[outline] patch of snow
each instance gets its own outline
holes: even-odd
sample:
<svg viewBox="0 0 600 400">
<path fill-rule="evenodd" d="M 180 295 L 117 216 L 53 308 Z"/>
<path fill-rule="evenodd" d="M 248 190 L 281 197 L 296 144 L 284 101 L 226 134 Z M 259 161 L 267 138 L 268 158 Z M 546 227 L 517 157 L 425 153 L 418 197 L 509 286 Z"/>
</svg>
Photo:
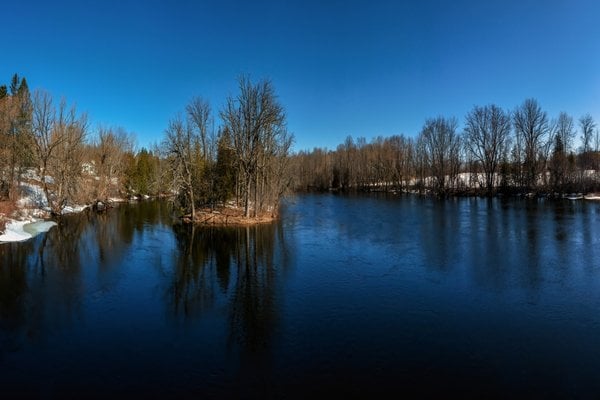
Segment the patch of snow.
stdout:
<svg viewBox="0 0 600 400">
<path fill-rule="evenodd" d="M 4 234 L 0 235 L 0 242 L 16 242 L 26 240 L 32 236 L 23 230 L 23 226 L 30 222 L 26 221 L 14 221 L 6 224 L 5 230 Z"/>
<path fill-rule="evenodd" d="M 31 207 L 40 208 L 47 207 L 47 202 L 46 197 L 43 190 L 40 186 L 34 184 L 26 183 L 21 183 L 20 188 L 23 193 L 23 197 L 17 201 L 17 206 L 22 208 L 25 207 Z"/>
<path fill-rule="evenodd" d="M 32 222 L 28 221 L 13 221 L 6 224 L 5 233 L 0 236 L 0 242 L 17 242 L 27 240 L 36 236 L 41 233 L 49 231 L 53 226 L 58 225 L 52 221 L 36 221 Z"/>
<path fill-rule="evenodd" d="M 40 181 L 41 181 L 41 179 L 37 172 L 37 169 L 33 168 L 27 168 L 23 173 L 21 176 L 24 178 L 31 180 Z"/>
<path fill-rule="evenodd" d="M 87 173 L 89 175 L 95 175 L 95 162 L 93 161 L 90 163 L 82 163 L 82 171 L 83 173 Z"/>
<path fill-rule="evenodd" d="M 76 205 L 72 206 L 65 206 L 61 212 L 62 215 L 80 212 L 84 210 L 89 206 L 85 205 Z"/>
</svg>

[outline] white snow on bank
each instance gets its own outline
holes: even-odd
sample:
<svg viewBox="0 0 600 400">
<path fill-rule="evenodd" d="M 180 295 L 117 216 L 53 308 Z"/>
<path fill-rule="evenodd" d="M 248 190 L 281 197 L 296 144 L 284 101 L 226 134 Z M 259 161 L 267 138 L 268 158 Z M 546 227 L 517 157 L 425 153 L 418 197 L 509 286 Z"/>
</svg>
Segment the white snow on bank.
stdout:
<svg viewBox="0 0 600 400">
<path fill-rule="evenodd" d="M 84 210 L 89 206 L 86 205 L 76 205 L 72 206 L 65 206 L 61 212 L 62 215 L 80 212 Z"/>
<path fill-rule="evenodd" d="M 21 208 L 42 208 L 47 207 L 47 202 L 44 191 L 40 186 L 28 183 L 22 183 L 20 187 L 24 195 L 24 196 L 17 201 L 17 206 Z"/>
<path fill-rule="evenodd" d="M 52 221 L 13 221 L 6 224 L 5 234 L 0 235 L 0 242 L 17 242 L 30 239 L 41 233 L 49 231 L 53 226 L 58 225 Z"/>
</svg>

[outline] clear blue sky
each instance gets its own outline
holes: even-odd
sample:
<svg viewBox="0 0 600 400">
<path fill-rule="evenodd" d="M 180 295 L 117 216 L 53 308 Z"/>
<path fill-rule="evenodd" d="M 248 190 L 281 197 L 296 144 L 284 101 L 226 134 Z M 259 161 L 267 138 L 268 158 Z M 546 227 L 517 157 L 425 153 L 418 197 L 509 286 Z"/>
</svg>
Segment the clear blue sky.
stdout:
<svg viewBox="0 0 600 400">
<path fill-rule="evenodd" d="M 367 137 L 396 134 L 416 135 L 426 118 L 439 115 L 454 116 L 461 121 L 472 106 L 493 103 L 511 109 L 528 97 L 535 97 L 552 117 L 563 109 L 577 118 L 587 111 L 600 121 L 600 5 L 595 1 L 509 1 L 239 1 L 39 1 L 15 0 L 1 2 L 2 40 L 0 47 L 0 81 L 7 84 L 14 72 L 26 76 L 31 88 L 44 88 L 57 97 L 64 96 L 90 115 L 93 124 L 118 125 L 136 134 L 139 147 L 160 140 L 170 118 L 177 114 L 194 95 L 209 99 L 216 115 L 228 95 L 237 93 L 236 78 L 244 73 L 256 79 L 270 78 L 287 113 L 289 130 L 296 135 L 296 150 L 318 146 L 333 148 L 348 135 Z"/>
</svg>

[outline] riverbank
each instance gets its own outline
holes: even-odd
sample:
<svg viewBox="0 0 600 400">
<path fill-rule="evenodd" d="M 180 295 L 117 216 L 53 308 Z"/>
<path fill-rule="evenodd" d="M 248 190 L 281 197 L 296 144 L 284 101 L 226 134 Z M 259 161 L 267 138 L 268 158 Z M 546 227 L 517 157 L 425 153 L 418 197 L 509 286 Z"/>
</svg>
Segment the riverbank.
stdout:
<svg viewBox="0 0 600 400">
<path fill-rule="evenodd" d="M 296 193 L 302 194 L 311 193 L 340 193 L 344 194 L 361 193 L 384 193 L 394 195 L 413 195 L 442 198 L 481 197 L 523 198 L 569 199 L 570 200 L 581 199 L 597 201 L 600 200 L 600 192 L 596 191 L 582 192 L 571 192 L 533 191 L 521 191 L 513 189 L 503 189 L 499 188 L 491 194 L 484 188 L 450 188 L 442 192 L 438 192 L 431 188 L 405 187 L 390 186 L 384 187 L 380 186 L 364 187 L 336 188 L 323 189 L 313 188 L 308 188 L 304 190 L 296 190 Z"/>
<path fill-rule="evenodd" d="M 27 240 L 47 231 L 58 224 L 52 219 L 50 211 L 46 208 L 35 208 L 23 207 L 23 198 L 16 202 L 5 201 L 0 203 L 0 243 L 17 242 Z M 88 208 L 88 205 L 66 206 L 62 211 L 62 215 L 78 213 Z"/>
<path fill-rule="evenodd" d="M 46 232 L 57 224 L 54 220 L 41 186 L 35 182 L 30 180 L 21 184 L 20 188 L 22 194 L 20 198 L 15 201 L 4 201 L 0 202 L 0 243 L 23 241 L 33 238 L 39 233 Z M 73 204 L 65 206 L 61 211 L 61 215 L 66 215 L 75 213 L 79 213 L 89 208 L 96 206 L 97 202 L 92 204 Z M 126 199 L 112 198 L 108 202 L 113 203 L 123 202 Z"/>
</svg>

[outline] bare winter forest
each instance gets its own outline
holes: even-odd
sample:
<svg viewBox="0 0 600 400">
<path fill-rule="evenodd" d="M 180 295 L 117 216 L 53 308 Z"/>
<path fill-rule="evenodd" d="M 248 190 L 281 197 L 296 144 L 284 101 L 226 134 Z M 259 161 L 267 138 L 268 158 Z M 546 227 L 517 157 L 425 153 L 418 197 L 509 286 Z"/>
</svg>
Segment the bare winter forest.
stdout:
<svg viewBox="0 0 600 400">
<path fill-rule="evenodd" d="M 466 115 L 461 131 L 458 119 L 442 117 L 427 119 L 417 137 L 404 136 L 378 137 L 369 142 L 362 138 L 354 139 L 350 136 L 334 150 L 317 148 L 294 155 L 296 190 L 376 190 L 429 192 L 438 195 L 463 194 L 490 195 L 499 194 L 540 194 L 558 196 L 568 193 L 599 190 L 600 138 L 596 123 L 588 113 L 576 120 L 564 111 L 552 120 L 535 99 L 527 99 L 512 111 L 503 109 L 496 105 L 476 106 Z"/>
</svg>

